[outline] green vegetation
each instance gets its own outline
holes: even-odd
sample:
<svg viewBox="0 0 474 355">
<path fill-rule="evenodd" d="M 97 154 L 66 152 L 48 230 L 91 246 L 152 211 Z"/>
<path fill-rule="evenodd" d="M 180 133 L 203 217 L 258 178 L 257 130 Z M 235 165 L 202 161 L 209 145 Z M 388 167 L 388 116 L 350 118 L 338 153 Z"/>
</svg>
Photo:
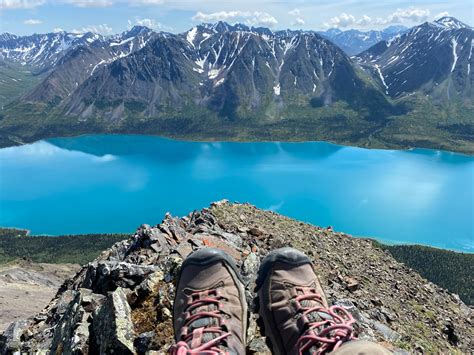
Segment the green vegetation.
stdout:
<svg viewBox="0 0 474 355">
<path fill-rule="evenodd" d="M 465 303 L 470 305 L 474 305 L 474 254 L 461 253 L 440 249 L 417 245 L 387 245 L 376 242 L 374 242 L 377 246 L 390 252 L 396 260 L 405 264 L 409 267 L 415 270 L 421 275 L 430 281 L 454 293 L 458 294 Z"/>
<path fill-rule="evenodd" d="M 78 235 L 68 235 L 55 237 L 47 236 L 26 236 L 23 231 L 9 228 L 0 228 L 0 264 L 2 264 L 22 258 L 28 259 L 34 262 L 51 263 L 71 263 L 84 264 L 91 261 L 97 257 L 101 252 L 110 247 L 115 243 L 128 238 L 130 235 L 120 234 L 100 234 Z"/>
<path fill-rule="evenodd" d="M 42 75 L 38 75 L 33 72 L 33 68 L 28 66 L 23 66 L 19 64 L 0 60 L 0 107 L 9 102 L 17 98 L 36 86 L 43 77 Z"/>
</svg>

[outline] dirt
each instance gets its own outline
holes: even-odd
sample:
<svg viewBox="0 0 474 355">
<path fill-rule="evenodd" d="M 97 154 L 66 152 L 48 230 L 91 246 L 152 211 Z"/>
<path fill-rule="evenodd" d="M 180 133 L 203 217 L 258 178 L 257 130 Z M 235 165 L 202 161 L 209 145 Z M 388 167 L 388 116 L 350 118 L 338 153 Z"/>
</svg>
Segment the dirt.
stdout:
<svg viewBox="0 0 474 355">
<path fill-rule="evenodd" d="M 72 276 L 80 269 L 80 265 L 72 264 L 56 264 L 34 263 L 23 261 L 0 265 L 0 332 L 6 329 L 9 324 L 14 321 L 27 318 L 39 312 L 50 302 L 65 279 Z"/>
</svg>

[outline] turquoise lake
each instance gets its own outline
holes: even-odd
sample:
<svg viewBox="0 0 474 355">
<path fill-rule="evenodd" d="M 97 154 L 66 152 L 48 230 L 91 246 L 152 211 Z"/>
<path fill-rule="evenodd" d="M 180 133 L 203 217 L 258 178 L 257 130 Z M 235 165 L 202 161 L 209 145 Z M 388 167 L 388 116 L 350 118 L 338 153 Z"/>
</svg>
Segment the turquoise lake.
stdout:
<svg viewBox="0 0 474 355">
<path fill-rule="evenodd" d="M 442 151 L 414 149 L 410 151 L 370 150 L 318 142 L 300 143 L 210 143 L 177 141 L 155 137 L 122 135 L 112 136 L 97 135 L 46 140 L 23 146 L 0 149 L 0 225 L 30 229 L 32 234 L 62 234 L 132 232 L 142 223 L 158 224 L 166 212 L 180 216 L 224 198 L 234 201 L 245 202 L 317 225 L 326 226 L 357 236 L 366 236 L 392 243 L 415 243 L 474 253 L 474 157 Z"/>
</svg>

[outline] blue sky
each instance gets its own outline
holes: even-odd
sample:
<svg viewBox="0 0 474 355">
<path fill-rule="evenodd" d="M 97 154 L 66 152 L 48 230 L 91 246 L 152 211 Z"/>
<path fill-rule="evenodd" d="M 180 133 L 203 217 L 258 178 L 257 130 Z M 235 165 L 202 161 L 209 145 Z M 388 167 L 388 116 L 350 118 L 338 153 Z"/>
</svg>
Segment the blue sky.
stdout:
<svg viewBox="0 0 474 355">
<path fill-rule="evenodd" d="M 224 20 L 230 23 L 241 22 L 249 25 L 269 27 L 273 29 L 298 28 L 320 30 L 330 27 L 368 29 L 377 29 L 396 24 L 410 26 L 448 14 L 472 26 L 473 10 L 473 0 L 420 1 L 366 0 L 234 0 L 135 0 L 131 1 L 113 0 L 0 0 L 0 32 L 9 32 L 22 35 L 34 33 L 41 33 L 61 30 L 82 32 L 89 31 L 105 34 L 120 33 L 136 24 L 145 25 L 154 29 L 175 32 L 182 32 L 201 22 L 213 22 Z"/>
</svg>

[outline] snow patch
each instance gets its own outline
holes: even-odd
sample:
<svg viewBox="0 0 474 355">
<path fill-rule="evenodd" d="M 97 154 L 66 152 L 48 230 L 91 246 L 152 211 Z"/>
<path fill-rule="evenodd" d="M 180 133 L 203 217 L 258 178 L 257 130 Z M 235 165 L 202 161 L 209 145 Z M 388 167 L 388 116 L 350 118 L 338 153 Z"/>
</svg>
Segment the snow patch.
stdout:
<svg viewBox="0 0 474 355">
<path fill-rule="evenodd" d="M 384 86 L 386 90 L 386 94 L 388 95 L 388 87 L 383 76 L 381 71 L 379 65 L 376 64 L 375 67 Z"/>
<path fill-rule="evenodd" d="M 193 27 L 189 32 L 188 30 L 187 36 L 186 38 L 189 43 L 194 47 L 194 40 L 196 36 L 197 32 L 197 27 Z"/>
<path fill-rule="evenodd" d="M 279 83 L 273 87 L 274 94 L 277 96 L 280 96 L 280 83 Z"/>
<path fill-rule="evenodd" d="M 131 37 L 129 38 L 128 38 L 120 42 L 110 43 L 110 47 L 118 46 L 122 45 L 131 41 L 134 41 L 132 40 L 136 37 Z"/>
<path fill-rule="evenodd" d="M 451 72 L 453 72 L 457 63 L 458 57 L 456 50 L 457 48 L 457 43 L 458 45 L 456 38 L 454 38 L 452 39 L 453 57 L 453 66 L 452 64 Z"/>
</svg>

